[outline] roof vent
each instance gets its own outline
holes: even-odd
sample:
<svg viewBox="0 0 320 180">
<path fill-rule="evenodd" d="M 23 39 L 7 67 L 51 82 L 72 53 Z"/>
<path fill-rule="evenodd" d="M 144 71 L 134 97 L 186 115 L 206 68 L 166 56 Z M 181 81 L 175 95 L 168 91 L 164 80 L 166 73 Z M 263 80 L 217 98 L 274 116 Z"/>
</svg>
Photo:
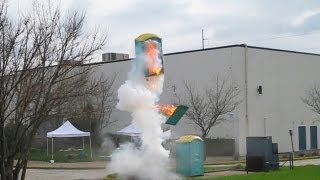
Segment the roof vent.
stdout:
<svg viewBox="0 0 320 180">
<path fill-rule="evenodd" d="M 129 59 L 129 54 L 117 53 L 105 53 L 103 54 L 102 55 L 102 61 L 105 62 L 117 61 L 122 60 Z"/>
</svg>

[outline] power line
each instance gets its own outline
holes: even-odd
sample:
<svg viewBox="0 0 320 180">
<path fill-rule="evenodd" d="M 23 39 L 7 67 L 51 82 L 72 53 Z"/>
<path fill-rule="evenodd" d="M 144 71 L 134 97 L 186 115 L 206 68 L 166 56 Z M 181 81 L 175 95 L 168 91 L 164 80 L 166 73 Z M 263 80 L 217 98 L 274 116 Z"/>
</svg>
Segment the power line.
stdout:
<svg viewBox="0 0 320 180">
<path fill-rule="evenodd" d="M 249 40 L 250 42 L 257 41 L 271 40 L 276 39 L 287 38 L 294 37 L 303 36 L 307 35 L 316 34 L 320 33 L 320 31 L 311 31 L 313 32 L 303 33 L 295 34 L 287 35 L 275 36 L 268 38 L 263 39 Z"/>
<path fill-rule="evenodd" d="M 320 31 L 310 31 L 312 32 L 307 32 L 295 34 L 285 35 L 271 36 L 266 38 L 256 39 L 246 40 L 243 42 L 253 42 L 264 41 L 278 39 L 286 38 L 295 37 L 304 36 L 308 35 L 319 34 L 320 32 Z M 235 42 L 235 41 L 230 41 L 228 42 L 222 43 L 219 45 L 224 44 L 229 44 Z M 237 42 L 240 42 L 238 41 L 240 40 L 236 41 Z"/>
<path fill-rule="evenodd" d="M 309 50 L 315 50 L 320 49 L 320 47 L 318 45 L 317 47 L 313 47 L 307 48 L 302 49 L 302 51 Z"/>
</svg>

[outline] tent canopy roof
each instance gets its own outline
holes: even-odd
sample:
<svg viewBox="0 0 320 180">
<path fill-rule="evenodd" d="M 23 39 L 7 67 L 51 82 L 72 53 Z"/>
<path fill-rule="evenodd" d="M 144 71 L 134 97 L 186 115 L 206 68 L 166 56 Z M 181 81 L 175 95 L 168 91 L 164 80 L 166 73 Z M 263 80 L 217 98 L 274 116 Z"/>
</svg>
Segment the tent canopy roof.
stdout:
<svg viewBox="0 0 320 180">
<path fill-rule="evenodd" d="M 47 137 L 79 137 L 90 136 L 90 132 L 85 132 L 81 131 L 76 128 L 68 121 L 65 122 L 65 123 L 60 126 L 60 127 L 53 131 L 47 133 Z"/>
<path fill-rule="evenodd" d="M 116 132 L 116 134 L 121 135 L 131 136 L 132 137 L 137 136 L 141 136 L 141 135 L 143 132 L 143 130 L 133 124 L 131 124 L 122 129 Z M 162 138 L 167 139 L 169 139 L 171 135 L 171 131 L 169 130 L 165 131 L 164 132 L 162 135 Z"/>
<path fill-rule="evenodd" d="M 142 130 L 134 125 L 132 124 L 130 124 L 130 125 L 116 132 L 116 134 L 130 136 L 140 136 L 142 132 Z"/>
</svg>

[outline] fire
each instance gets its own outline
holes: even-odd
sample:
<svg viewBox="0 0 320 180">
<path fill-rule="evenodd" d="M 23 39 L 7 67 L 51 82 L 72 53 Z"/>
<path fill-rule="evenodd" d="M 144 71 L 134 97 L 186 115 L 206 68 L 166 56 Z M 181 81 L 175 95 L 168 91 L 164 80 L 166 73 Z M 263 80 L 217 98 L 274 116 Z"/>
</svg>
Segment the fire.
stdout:
<svg viewBox="0 0 320 180">
<path fill-rule="evenodd" d="M 161 68 L 155 68 L 153 69 L 149 69 L 149 74 L 152 75 L 160 75 L 161 73 Z"/>
<path fill-rule="evenodd" d="M 177 107 L 173 105 L 162 104 L 158 104 L 157 106 L 156 104 L 156 108 L 158 108 L 160 112 L 167 116 L 171 116 L 175 111 Z"/>
<path fill-rule="evenodd" d="M 157 75 L 161 74 L 162 67 L 161 63 L 161 59 L 159 59 L 159 53 L 157 45 L 155 42 L 149 41 L 151 42 L 146 43 L 146 54 L 148 59 L 147 60 L 147 65 L 149 73 L 149 75 Z"/>
</svg>

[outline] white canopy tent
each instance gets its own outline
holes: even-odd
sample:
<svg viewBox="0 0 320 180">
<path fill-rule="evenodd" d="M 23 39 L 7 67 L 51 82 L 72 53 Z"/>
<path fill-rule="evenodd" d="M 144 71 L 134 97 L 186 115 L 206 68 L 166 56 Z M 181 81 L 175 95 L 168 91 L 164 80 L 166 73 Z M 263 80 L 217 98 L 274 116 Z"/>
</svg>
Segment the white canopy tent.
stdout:
<svg viewBox="0 0 320 180">
<path fill-rule="evenodd" d="M 116 132 L 116 134 L 120 135 L 131 136 L 131 137 L 142 136 L 140 135 L 144 132 L 141 129 L 133 124 L 131 124 L 122 129 Z M 171 131 L 169 130 L 165 131 L 164 132 L 162 138 L 167 139 L 169 139 L 171 134 Z"/>
<path fill-rule="evenodd" d="M 67 121 L 55 130 L 47 133 L 47 156 L 48 154 L 48 138 L 51 138 L 51 157 L 53 160 L 53 138 L 58 137 L 82 137 L 83 147 L 83 151 L 84 149 L 84 137 L 87 137 L 88 135 L 90 142 L 90 154 L 92 159 L 92 154 L 91 139 L 90 132 L 85 132 L 81 131 L 76 128 L 68 121 Z"/>
<path fill-rule="evenodd" d="M 129 125 L 122 129 L 116 132 L 116 134 L 120 135 L 133 136 L 140 136 L 142 132 L 142 130 L 134 125 L 132 124 Z"/>
</svg>

